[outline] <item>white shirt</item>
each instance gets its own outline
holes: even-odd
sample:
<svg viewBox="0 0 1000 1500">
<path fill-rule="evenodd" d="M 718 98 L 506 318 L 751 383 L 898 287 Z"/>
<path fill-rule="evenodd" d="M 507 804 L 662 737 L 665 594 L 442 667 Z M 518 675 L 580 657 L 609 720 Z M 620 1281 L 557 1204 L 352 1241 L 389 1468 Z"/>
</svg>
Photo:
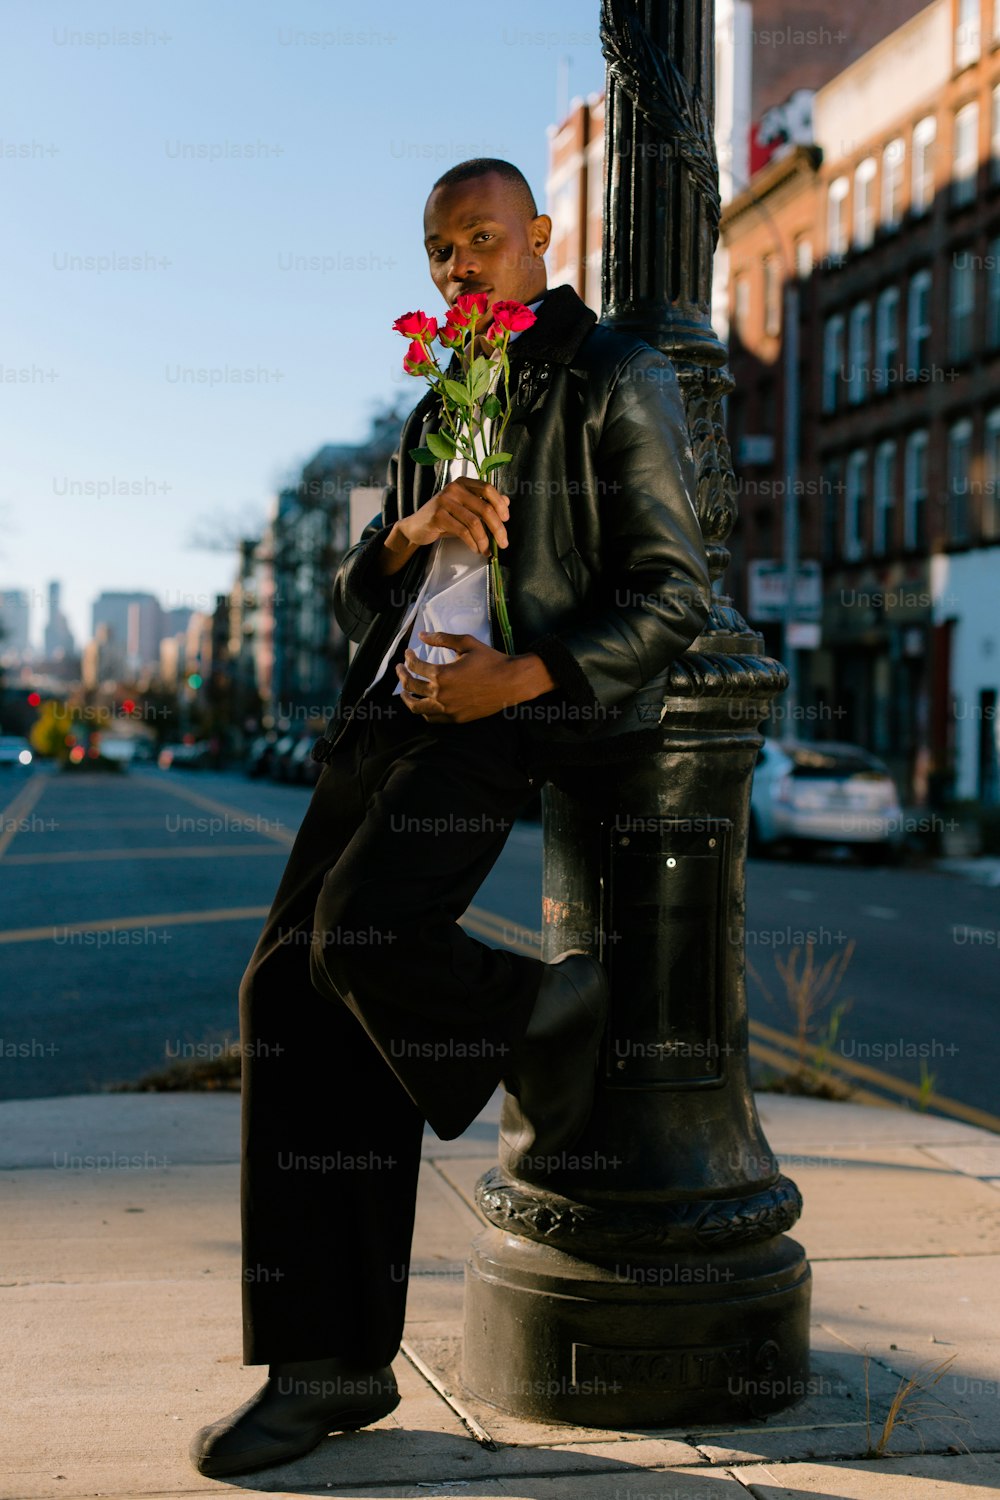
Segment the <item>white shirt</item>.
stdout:
<svg viewBox="0 0 1000 1500">
<path fill-rule="evenodd" d="M 420 659 L 431 664 L 446 664 L 457 659 L 457 653 L 450 647 L 432 645 L 420 639 L 419 631 L 468 634 L 489 645 L 491 640 L 488 606 L 487 573 L 491 554 L 474 553 L 458 536 L 447 535 L 436 539 L 431 545 L 431 555 L 420 591 L 406 613 L 371 682 L 365 690 L 365 696 L 383 675 L 408 629 L 408 645 Z M 476 472 L 468 459 L 458 458 L 447 462 L 442 471 L 440 489 L 457 478 Z M 492 423 L 487 417 L 475 438 L 475 450 L 481 462 L 488 453 Z M 397 680 L 392 695 L 402 693 L 402 684 Z M 534 311 L 543 299 L 539 298 L 528 306 Z M 511 333 L 510 343 L 520 334 Z"/>
</svg>

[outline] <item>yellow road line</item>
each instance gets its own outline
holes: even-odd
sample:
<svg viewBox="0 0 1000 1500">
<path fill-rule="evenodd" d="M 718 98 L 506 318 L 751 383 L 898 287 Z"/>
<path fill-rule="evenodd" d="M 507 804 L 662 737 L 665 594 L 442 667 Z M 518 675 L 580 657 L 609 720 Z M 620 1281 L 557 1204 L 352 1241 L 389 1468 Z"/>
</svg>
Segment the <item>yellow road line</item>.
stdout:
<svg viewBox="0 0 1000 1500">
<path fill-rule="evenodd" d="M 35 773 L 28 782 L 4 809 L 0 823 L 0 858 L 3 858 L 19 829 L 17 825 L 32 809 L 40 798 L 45 788 L 46 780 L 41 774 Z"/>
<path fill-rule="evenodd" d="M 255 816 L 243 809 L 193 791 L 186 787 L 173 785 L 167 786 L 156 777 L 132 774 L 134 780 L 155 789 L 216 813 L 238 818 L 243 821 Z M 269 834 L 262 828 L 263 835 L 289 846 L 294 842 L 295 834 L 289 831 Z"/>
<path fill-rule="evenodd" d="M 920 1103 L 995 1132 L 1000 1132 L 1000 1117 L 953 1099 L 932 1092 L 924 1094 L 918 1086 L 864 1063 L 838 1057 L 830 1060 L 829 1067 L 835 1072 L 866 1080 L 891 1091 L 913 1102 Z M 794 1050 L 797 1059 L 798 1050 L 795 1038 L 755 1020 L 750 1020 L 750 1031 Z"/>
<path fill-rule="evenodd" d="M 749 1053 L 753 1058 L 776 1067 L 784 1074 L 789 1073 L 789 1064 L 791 1060 L 780 1052 L 751 1039 L 749 1046 Z M 899 1108 L 898 1104 L 871 1092 L 852 1085 L 852 1093 L 851 1102 L 856 1102 L 890 1108 Z"/>
<path fill-rule="evenodd" d="M 0 944 L 47 940 L 75 933 L 128 930 L 144 927 L 193 925 L 226 921 L 262 919 L 267 916 L 270 907 L 260 906 L 212 910 L 196 912 L 161 913 L 109 919 L 0 931 Z"/>
<path fill-rule="evenodd" d="M 166 859 L 205 857 L 212 858 L 230 856 L 263 855 L 277 857 L 285 851 L 270 845 L 258 844 L 249 846 L 229 845 L 216 848 L 205 846 L 178 849 L 149 847 L 130 849 L 92 850 L 12 855 L 3 860 L 5 865 L 36 865 L 99 861 L 117 859 Z"/>
</svg>

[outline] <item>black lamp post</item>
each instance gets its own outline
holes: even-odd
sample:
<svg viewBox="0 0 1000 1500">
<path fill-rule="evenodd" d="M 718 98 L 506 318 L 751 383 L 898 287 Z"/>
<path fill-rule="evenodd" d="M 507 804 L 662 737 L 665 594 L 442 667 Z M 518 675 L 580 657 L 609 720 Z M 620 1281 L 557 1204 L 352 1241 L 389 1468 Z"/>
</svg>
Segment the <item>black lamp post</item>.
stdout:
<svg viewBox="0 0 1000 1500">
<path fill-rule="evenodd" d="M 706 629 L 656 685 L 662 707 L 659 748 L 644 761 L 560 771 L 544 790 L 544 956 L 550 959 L 588 932 L 611 977 L 612 1008 L 602 1050 L 597 1101 L 585 1135 L 555 1168 L 526 1175 L 495 1166 L 479 1180 L 476 1197 L 490 1224 L 475 1240 L 466 1273 L 463 1381 L 469 1391 L 512 1413 L 545 1420 L 615 1427 L 711 1421 L 778 1410 L 804 1395 L 808 1373 L 809 1266 L 801 1246 L 785 1234 L 802 1210 L 798 1189 L 781 1172 L 761 1129 L 750 1085 L 745 985 L 745 869 L 750 787 L 763 718 L 789 678 L 725 596 L 719 593 Z M 602 0 L 601 37 L 607 64 L 603 322 L 639 333 L 673 359 L 681 383 L 697 467 L 697 502 L 714 580 L 722 575 L 730 557 L 724 545 L 735 518 L 735 484 L 720 404 L 733 385 L 710 321 L 711 280 L 720 209 L 713 130 L 714 20 L 712 0 Z"/>
</svg>

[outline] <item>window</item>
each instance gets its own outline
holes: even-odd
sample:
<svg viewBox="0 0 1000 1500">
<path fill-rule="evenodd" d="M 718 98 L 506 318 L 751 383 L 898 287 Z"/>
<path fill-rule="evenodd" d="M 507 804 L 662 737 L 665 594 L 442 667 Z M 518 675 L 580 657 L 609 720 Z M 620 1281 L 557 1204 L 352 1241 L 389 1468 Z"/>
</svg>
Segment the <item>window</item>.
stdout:
<svg viewBox="0 0 1000 1500">
<path fill-rule="evenodd" d="M 913 432 L 907 437 L 905 453 L 904 492 L 904 545 L 911 549 L 924 547 L 926 543 L 926 513 L 928 486 L 927 459 L 928 453 L 928 434 L 925 428 Z"/>
<path fill-rule="evenodd" d="M 986 336 L 988 348 L 995 349 L 1000 347 L 1000 236 L 996 236 L 990 241 L 986 264 Z"/>
<path fill-rule="evenodd" d="M 975 286 L 974 258 L 967 247 L 956 252 L 952 260 L 950 279 L 949 314 L 949 356 L 955 362 L 969 359 L 973 349 Z"/>
<path fill-rule="evenodd" d="M 988 412 L 985 422 L 984 447 L 984 468 L 985 478 L 982 519 L 982 535 L 984 540 L 996 540 L 1000 535 L 1000 406 Z"/>
<path fill-rule="evenodd" d="M 897 229 L 900 223 L 902 214 L 903 185 L 905 174 L 905 141 L 900 137 L 888 143 L 882 153 L 882 202 L 881 215 L 883 224 L 886 229 Z"/>
<path fill-rule="evenodd" d="M 854 177 L 854 246 L 859 249 L 867 248 L 873 243 L 875 228 L 875 193 L 876 161 L 874 157 L 868 157 L 858 164 Z"/>
<path fill-rule="evenodd" d="M 925 213 L 932 204 L 934 193 L 934 159 L 937 124 L 935 116 L 926 116 L 915 125 L 913 135 L 913 152 L 911 184 L 911 210 L 916 216 Z"/>
<path fill-rule="evenodd" d="M 895 539 L 893 522 L 895 497 L 896 442 L 887 440 L 878 445 L 875 455 L 873 493 L 874 508 L 873 523 L 873 551 L 881 556 L 892 548 Z"/>
<path fill-rule="evenodd" d="M 971 101 L 958 110 L 954 118 L 953 155 L 952 162 L 952 202 L 957 205 L 974 201 L 976 194 L 978 158 L 978 101 Z"/>
<path fill-rule="evenodd" d="M 964 68 L 977 60 L 980 55 L 980 0 L 958 0 L 954 41 L 954 65 L 956 69 Z"/>
<path fill-rule="evenodd" d="M 875 339 L 876 347 L 873 380 L 876 388 L 885 389 L 895 377 L 899 354 L 899 290 L 895 287 L 887 287 L 879 294 L 876 305 L 876 322 Z"/>
<path fill-rule="evenodd" d="M 866 492 L 867 478 L 867 458 L 864 449 L 857 449 L 850 454 L 847 461 L 844 524 L 844 556 L 847 561 L 857 561 L 864 553 L 864 536 L 867 500 Z"/>
<path fill-rule="evenodd" d="M 813 249 L 811 240 L 804 236 L 800 236 L 795 242 L 794 252 L 795 272 L 798 279 L 806 279 L 812 274 L 813 266 Z"/>
<path fill-rule="evenodd" d="M 839 259 L 845 254 L 847 247 L 847 213 L 849 186 L 849 180 L 845 175 L 831 181 L 829 189 L 828 204 L 827 242 L 828 255 L 832 259 Z"/>
<path fill-rule="evenodd" d="M 953 542 L 963 542 L 969 538 L 969 500 L 972 424 L 970 419 L 964 418 L 950 427 L 948 439 L 948 496 L 949 510 L 948 523 L 949 539 Z"/>
<path fill-rule="evenodd" d="M 837 561 L 838 556 L 838 539 L 841 496 L 844 490 L 844 484 L 842 476 L 842 460 L 835 458 L 824 461 L 822 476 L 822 535 L 821 539 L 823 560 L 827 562 Z"/>
<path fill-rule="evenodd" d="M 764 306 L 764 331 L 767 336 L 776 337 L 781 333 L 781 283 L 780 266 L 776 257 L 770 256 L 763 261 Z"/>
<path fill-rule="evenodd" d="M 736 277 L 734 283 L 734 306 L 733 313 L 735 330 L 743 341 L 746 342 L 750 308 L 750 289 L 749 278 L 745 273 Z"/>
<path fill-rule="evenodd" d="M 1000 0 L 994 0 L 993 7 L 992 30 L 992 37 L 994 41 L 1000 41 Z"/>
<path fill-rule="evenodd" d="M 838 405 L 844 355 L 844 319 L 842 315 L 836 314 L 827 319 L 824 331 L 822 404 L 823 412 L 836 412 Z"/>
<path fill-rule="evenodd" d="M 990 183 L 1000 182 L 1000 83 L 993 88 L 991 95 L 990 157 Z"/>
<path fill-rule="evenodd" d="M 931 271 L 925 268 L 913 274 L 909 287 L 908 310 L 907 378 L 918 379 L 926 368 L 929 359 Z"/>
<path fill-rule="evenodd" d="M 871 306 L 866 300 L 858 304 L 851 311 L 849 329 L 849 350 L 848 401 L 853 405 L 861 403 L 867 396 L 871 373 Z"/>
</svg>

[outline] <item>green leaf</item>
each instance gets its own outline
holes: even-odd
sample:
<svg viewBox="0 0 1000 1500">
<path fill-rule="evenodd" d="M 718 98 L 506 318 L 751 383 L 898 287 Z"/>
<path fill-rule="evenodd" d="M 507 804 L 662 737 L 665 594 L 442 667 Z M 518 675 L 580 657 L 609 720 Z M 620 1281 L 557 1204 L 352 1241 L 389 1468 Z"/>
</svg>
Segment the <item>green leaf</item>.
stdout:
<svg viewBox="0 0 1000 1500">
<path fill-rule="evenodd" d="M 409 449 L 409 455 L 417 464 L 424 465 L 432 464 L 436 462 L 436 457 L 432 450 L 428 447 Z"/>
<path fill-rule="evenodd" d="M 452 400 L 467 408 L 471 407 L 472 399 L 465 385 L 455 380 L 447 378 L 443 380 L 443 388 Z"/>
<path fill-rule="evenodd" d="M 476 400 L 487 391 L 497 370 L 497 364 L 480 355 L 474 360 L 471 371 L 471 383 L 473 396 Z"/>
<path fill-rule="evenodd" d="M 483 461 L 480 466 L 483 471 L 487 472 L 496 467 L 501 466 L 511 461 L 513 455 L 508 452 L 503 452 L 489 456 Z"/>
<path fill-rule="evenodd" d="M 427 434 L 427 445 L 434 457 L 445 459 L 452 459 L 456 457 L 456 446 L 453 438 L 444 433 L 433 432 Z"/>
<path fill-rule="evenodd" d="M 501 415 L 503 409 L 502 404 L 495 394 L 491 394 L 485 398 L 483 405 L 483 413 L 485 417 L 494 420 Z"/>
</svg>

